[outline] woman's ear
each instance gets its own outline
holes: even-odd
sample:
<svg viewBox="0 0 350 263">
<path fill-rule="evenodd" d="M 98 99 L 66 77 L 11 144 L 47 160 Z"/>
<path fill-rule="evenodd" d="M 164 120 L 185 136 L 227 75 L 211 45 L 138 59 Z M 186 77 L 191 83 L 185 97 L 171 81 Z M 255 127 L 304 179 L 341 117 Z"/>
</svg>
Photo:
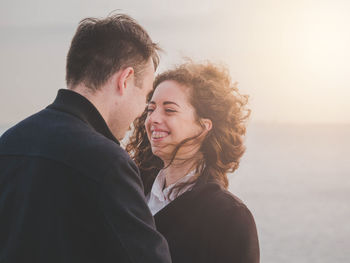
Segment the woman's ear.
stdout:
<svg viewBox="0 0 350 263">
<path fill-rule="evenodd" d="M 202 121 L 201 122 L 204 129 L 205 127 L 205 129 L 207 132 L 211 130 L 212 128 L 212 121 L 210 119 L 204 118 L 200 120 Z"/>
</svg>

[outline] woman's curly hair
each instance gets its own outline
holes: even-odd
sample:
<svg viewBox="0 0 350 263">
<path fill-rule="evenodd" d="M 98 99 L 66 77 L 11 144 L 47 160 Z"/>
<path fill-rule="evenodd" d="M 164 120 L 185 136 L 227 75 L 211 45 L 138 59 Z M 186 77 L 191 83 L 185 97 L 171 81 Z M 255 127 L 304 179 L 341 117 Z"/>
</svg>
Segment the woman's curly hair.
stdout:
<svg viewBox="0 0 350 263">
<path fill-rule="evenodd" d="M 246 121 L 250 114 L 250 110 L 246 108 L 248 96 L 239 94 L 236 83 L 232 83 L 231 78 L 226 68 L 209 62 L 203 64 L 199 64 L 191 62 L 187 62 L 173 69 L 166 71 L 156 77 L 153 90 L 149 95 L 148 102 L 151 98 L 154 91 L 160 83 L 169 80 L 174 81 L 190 89 L 189 102 L 194 108 L 198 122 L 202 118 L 206 118 L 212 120 L 212 128 L 206 135 L 202 142 L 199 150 L 204 158 L 197 162 L 196 179 L 202 178 L 206 181 L 215 181 L 222 185 L 224 188 L 228 188 L 228 179 L 226 173 L 235 171 L 238 168 L 240 159 L 245 150 L 243 140 L 246 130 Z M 155 178 L 164 165 L 161 159 L 152 153 L 151 146 L 146 133 L 145 124 L 145 120 L 147 116 L 147 110 L 139 118 L 134 121 L 134 130 L 126 147 L 127 152 L 130 154 L 138 166 L 140 170 L 146 193 L 150 191 Z M 176 153 L 183 143 L 180 143 L 173 153 L 173 158 L 175 158 Z M 180 188 L 184 187 L 187 184 L 182 184 Z"/>
</svg>

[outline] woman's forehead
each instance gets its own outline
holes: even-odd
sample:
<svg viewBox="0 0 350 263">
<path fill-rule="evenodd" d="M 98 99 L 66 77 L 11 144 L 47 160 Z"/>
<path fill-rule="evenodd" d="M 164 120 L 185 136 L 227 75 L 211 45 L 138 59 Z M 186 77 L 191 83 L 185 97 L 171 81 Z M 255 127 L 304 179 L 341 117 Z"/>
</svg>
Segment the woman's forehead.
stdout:
<svg viewBox="0 0 350 263">
<path fill-rule="evenodd" d="M 176 82 L 171 80 L 167 80 L 160 83 L 156 88 L 151 99 L 151 101 L 157 102 L 168 101 L 180 102 L 185 103 L 187 104 L 189 99 L 189 94 L 188 89 L 187 87 Z"/>
</svg>

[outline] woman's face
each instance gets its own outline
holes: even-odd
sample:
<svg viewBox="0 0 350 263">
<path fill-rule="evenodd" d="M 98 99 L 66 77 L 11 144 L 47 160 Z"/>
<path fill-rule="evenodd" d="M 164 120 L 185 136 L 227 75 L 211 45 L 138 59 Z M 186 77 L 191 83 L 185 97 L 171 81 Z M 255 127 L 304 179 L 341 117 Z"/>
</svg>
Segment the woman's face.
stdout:
<svg viewBox="0 0 350 263">
<path fill-rule="evenodd" d="M 181 85 L 174 81 L 168 80 L 159 84 L 154 92 L 147 109 L 148 113 L 145 123 L 148 138 L 151 144 L 152 152 L 163 160 L 166 160 L 170 158 L 176 146 L 182 141 L 187 138 L 195 136 L 201 133 L 202 129 L 195 118 L 195 110 L 189 102 L 189 90 L 186 86 Z M 185 145 L 181 147 L 177 154 L 177 157 L 186 154 L 190 154 L 197 151 L 199 147 L 193 144 L 193 142 L 189 145 Z"/>
</svg>

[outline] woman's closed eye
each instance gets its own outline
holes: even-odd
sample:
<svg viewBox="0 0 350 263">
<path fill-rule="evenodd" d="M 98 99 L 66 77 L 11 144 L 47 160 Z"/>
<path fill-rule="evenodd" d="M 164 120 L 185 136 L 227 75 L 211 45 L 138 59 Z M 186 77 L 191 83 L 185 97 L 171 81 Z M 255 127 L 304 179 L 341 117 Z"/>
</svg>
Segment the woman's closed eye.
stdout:
<svg viewBox="0 0 350 263">
<path fill-rule="evenodd" d="M 173 113 L 178 112 L 176 110 L 169 108 L 165 108 L 164 111 L 168 113 Z M 147 113 L 149 114 L 153 112 L 154 112 L 155 109 L 153 108 L 146 108 Z"/>
</svg>

